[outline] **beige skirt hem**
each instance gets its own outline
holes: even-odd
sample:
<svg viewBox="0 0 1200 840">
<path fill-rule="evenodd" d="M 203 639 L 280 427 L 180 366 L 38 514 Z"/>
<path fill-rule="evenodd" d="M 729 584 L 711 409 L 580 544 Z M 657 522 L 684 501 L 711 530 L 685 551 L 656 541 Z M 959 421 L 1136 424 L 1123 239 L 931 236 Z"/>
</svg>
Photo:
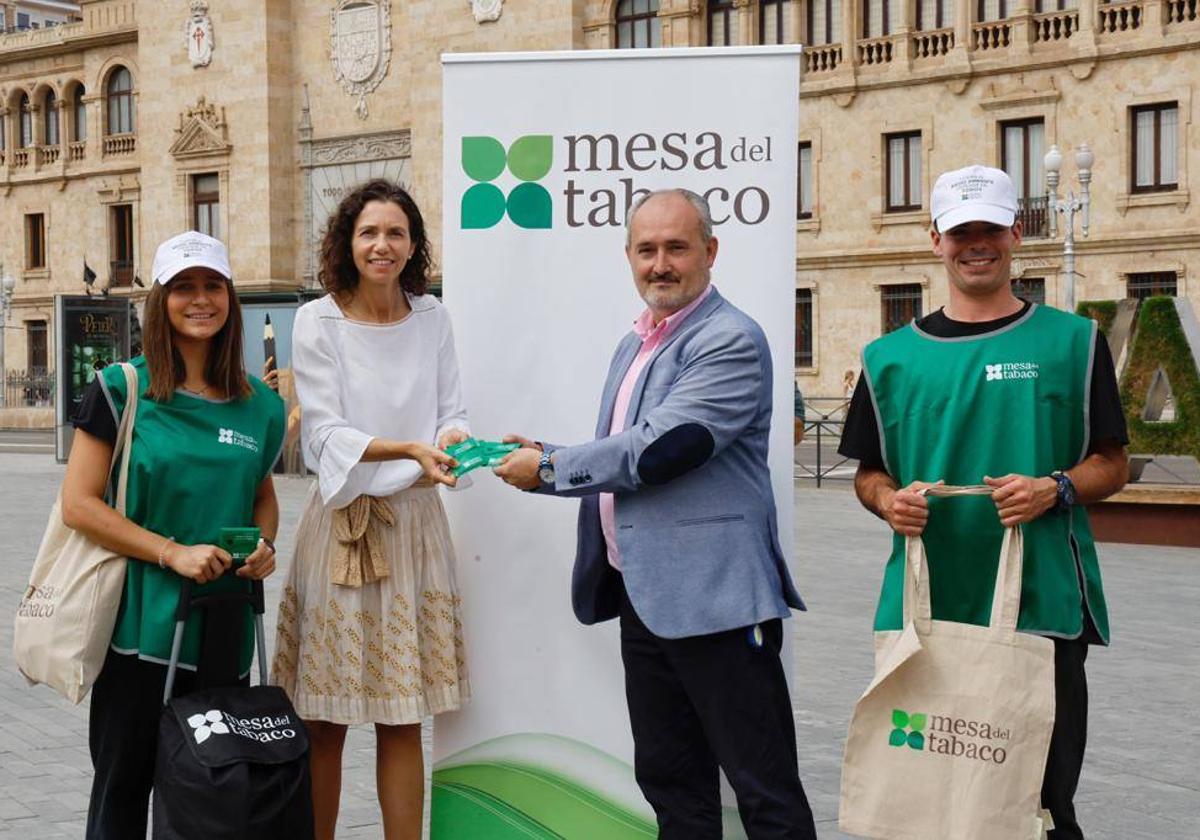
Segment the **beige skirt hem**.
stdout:
<svg viewBox="0 0 1200 840">
<path fill-rule="evenodd" d="M 413 698 L 402 700 L 386 700 L 340 696 L 317 695 L 288 691 L 298 714 L 302 719 L 320 721 L 344 725 L 371 723 L 387 725 L 406 725 L 418 723 L 428 717 L 459 709 L 466 705 L 470 698 L 470 692 L 459 689 L 448 689 L 443 691 L 427 691 L 424 698 Z"/>
<path fill-rule="evenodd" d="M 322 504 L 315 482 L 298 528 L 295 554 L 286 575 L 279 611 L 271 681 L 285 689 L 302 718 L 342 724 L 375 723 L 397 725 L 416 723 L 427 716 L 461 708 L 471 696 L 462 636 L 461 607 L 455 579 L 455 559 L 445 515 L 436 487 L 412 487 L 385 499 L 395 514 L 395 526 L 383 528 L 382 545 L 389 566 L 387 576 L 359 587 L 339 586 L 331 581 L 331 568 L 337 545 L 333 532 L 331 511 Z"/>
</svg>

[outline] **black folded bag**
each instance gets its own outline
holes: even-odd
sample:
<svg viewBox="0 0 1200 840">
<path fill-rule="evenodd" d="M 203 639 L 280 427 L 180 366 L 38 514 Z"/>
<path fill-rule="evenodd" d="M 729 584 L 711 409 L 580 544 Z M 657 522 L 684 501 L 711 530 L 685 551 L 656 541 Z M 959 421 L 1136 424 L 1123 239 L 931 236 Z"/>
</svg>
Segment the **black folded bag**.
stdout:
<svg viewBox="0 0 1200 840">
<path fill-rule="evenodd" d="M 231 593 L 192 599 L 190 581 L 182 586 L 158 736 L 153 799 L 153 840 L 307 840 L 314 835 L 307 732 L 285 692 L 279 687 L 266 685 L 265 645 L 262 629 L 263 598 L 261 582 L 255 581 L 247 594 Z M 260 678 L 259 686 L 236 685 L 203 689 L 181 697 L 171 698 L 184 624 L 191 608 L 223 606 L 240 598 L 254 607 Z M 212 609 L 205 617 L 209 620 L 228 610 Z"/>
</svg>

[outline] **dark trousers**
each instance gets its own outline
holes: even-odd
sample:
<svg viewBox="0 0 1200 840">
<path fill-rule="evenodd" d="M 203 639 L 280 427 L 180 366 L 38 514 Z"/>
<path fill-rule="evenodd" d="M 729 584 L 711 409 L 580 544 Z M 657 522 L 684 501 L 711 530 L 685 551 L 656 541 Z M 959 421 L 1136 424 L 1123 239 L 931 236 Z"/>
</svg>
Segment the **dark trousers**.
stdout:
<svg viewBox="0 0 1200 840">
<path fill-rule="evenodd" d="M 795 731 L 790 700 L 780 656 L 783 628 L 778 619 L 760 625 L 761 638 L 747 628 L 682 639 L 666 639 L 653 635 L 639 619 L 622 587 L 620 611 L 621 644 L 627 696 L 635 748 L 635 773 L 638 784 L 657 815 L 660 840 L 720 840 L 722 833 L 718 767 L 724 771 L 736 795 L 741 819 L 750 840 L 773 838 L 816 840 L 814 821 L 798 772 Z"/>
<path fill-rule="evenodd" d="M 153 781 L 158 729 L 162 708 L 162 698 L 167 670 L 166 666 L 137 659 L 137 655 L 122 655 L 109 650 L 102 670 L 92 690 L 89 718 L 89 744 L 94 770 L 94 775 L 85 836 L 88 840 L 128 840 L 146 837 L 148 805 Z M 196 673 L 180 669 L 177 673 L 174 693 L 179 694 L 194 690 Z"/>
<path fill-rule="evenodd" d="M 1055 668 L 1056 714 L 1041 795 L 1043 807 L 1050 811 L 1055 827 L 1049 834 L 1050 840 L 1081 840 L 1084 836 L 1076 818 L 1073 801 L 1082 767 L 1086 744 L 1088 708 L 1088 697 L 1085 664 L 1089 646 L 1086 640 L 1065 640 L 1055 639 Z"/>
</svg>

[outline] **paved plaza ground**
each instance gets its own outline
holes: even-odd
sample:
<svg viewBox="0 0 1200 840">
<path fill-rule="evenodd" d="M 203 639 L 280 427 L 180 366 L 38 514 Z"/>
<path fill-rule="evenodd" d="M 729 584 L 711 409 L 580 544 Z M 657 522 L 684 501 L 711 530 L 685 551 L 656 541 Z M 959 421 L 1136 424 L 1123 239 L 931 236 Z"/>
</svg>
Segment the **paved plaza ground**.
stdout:
<svg viewBox="0 0 1200 840">
<path fill-rule="evenodd" d="M 1101 554 L 1115 637 L 1112 649 L 1094 649 L 1088 663 L 1092 697 L 1088 754 L 1077 802 L 1087 837 L 1102 840 L 1192 840 L 1200 831 L 1200 550 L 1104 545 Z M 796 716 L 802 774 L 816 813 L 821 840 L 844 837 L 835 828 L 842 741 L 855 698 L 869 680 L 872 664 L 870 623 L 888 536 L 886 528 L 859 508 L 846 482 L 832 482 L 823 489 L 797 490 L 798 583 L 812 611 L 790 623 L 796 640 Z M 48 455 L 0 453 L 0 605 L 0 669 L 0 839 L 45 840 L 82 837 L 91 773 L 86 743 L 86 703 L 74 708 L 45 688 L 28 688 L 11 663 L 11 612 L 20 596 L 63 470 Z M 375 801 L 372 738 L 368 727 L 353 730 L 347 745 L 345 784 L 339 838 L 381 838 Z M 288 477 L 277 483 L 284 517 L 278 546 L 285 565 L 307 481 Z M 269 582 L 267 627 L 272 628 L 282 570 Z"/>
</svg>

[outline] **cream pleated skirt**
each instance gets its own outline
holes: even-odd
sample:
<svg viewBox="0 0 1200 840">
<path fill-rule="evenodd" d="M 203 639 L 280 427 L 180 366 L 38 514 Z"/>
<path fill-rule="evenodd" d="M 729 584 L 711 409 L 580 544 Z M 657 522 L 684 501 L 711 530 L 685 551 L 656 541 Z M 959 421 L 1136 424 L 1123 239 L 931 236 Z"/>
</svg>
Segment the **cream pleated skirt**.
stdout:
<svg viewBox="0 0 1200 840">
<path fill-rule="evenodd" d="M 332 563 L 338 546 L 332 530 L 332 511 L 323 504 L 315 481 L 298 529 L 295 553 L 281 597 L 271 681 L 285 689 L 302 718 L 344 724 L 372 723 L 412 724 L 429 715 L 457 709 L 467 702 L 470 693 L 463 644 L 460 603 L 455 580 L 455 559 L 445 514 L 436 487 L 411 487 L 386 499 L 395 514 L 396 525 L 386 529 L 383 540 L 389 568 L 389 576 L 360 587 L 339 586 L 331 582 Z"/>
</svg>

